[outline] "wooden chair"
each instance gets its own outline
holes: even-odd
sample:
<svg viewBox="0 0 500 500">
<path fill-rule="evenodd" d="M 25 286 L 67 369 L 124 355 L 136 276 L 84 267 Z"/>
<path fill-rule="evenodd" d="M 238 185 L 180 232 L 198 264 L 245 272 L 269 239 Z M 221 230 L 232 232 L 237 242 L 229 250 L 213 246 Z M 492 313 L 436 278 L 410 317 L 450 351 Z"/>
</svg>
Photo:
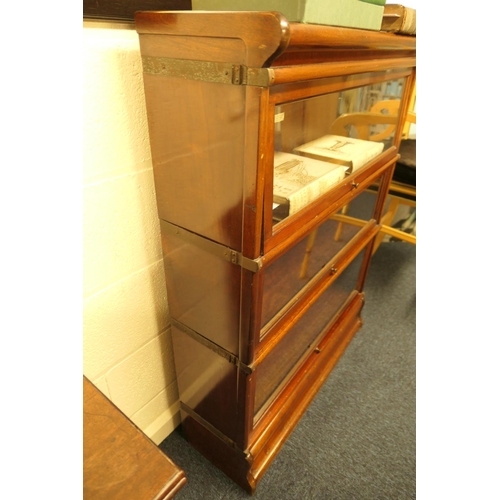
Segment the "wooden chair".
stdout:
<svg viewBox="0 0 500 500">
<path fill-rule="evenodd" d="M 400 147 L 400 153 L 401 157 L 396 164 L 394 175 L 389 188 L 387 208 L 380 221 L 381 226 L 380 233 L 376 238 L 373 253 L 377 250 L 386 235 L 398 240 L 416 244 L 416 236 L 407 232 L 410 227 L 416 228 L 416 157 L 415 152 L 416 140 L 408 139 L 402 139 Z M 343 114 L 334 121 L 331 128 L 331 135 L 349 136 L 350 128 L 355 127 L 358 139 L 374 141 L 383 141 L 389 139 L 396 129 L 400 100 L 384 100 L 378 102 L 367 112 L 359 112 Z M 343 224 L 363 225 L 365 222 L 348 216 L 349 205 L 345 205 L 340 214 L 334 214 L 329 218 L 337 221 L 338 225 L 335 236 L 335 242 L 341 238 Z M 394 218 L 401 205 L 409 206 L 414 209 L 402 227 L 393 227 Z M 316 234 L 316 230 L 309 236 L 301 270 L 300 277 L 305 278 L 310 254 L 313 247 Z M 407 122 L 416 124 L 416 113 L 408 111 L 406 119 Z M 369 191 L 376 192 L 379 186 L 375 185 Z"/>
<path fill-rule="evenodd" d="M 374 250 L 375 252 L 386 234 L 406 242 L 416 244 L 416 236 L 407 232 L 406 227 L 398 228 L 392 227 L 394 218 L 400 206 L 404 205 L 414 208 L 412 215 L 416 217 L 416 159 L 415 150 L 416 140 L 408 139 L 402 139 L 400 149 L 401 158 L 396 164 L 394 175 L 389 188 L 388 207 L 381 219 L 381 231 L 375 242 Z M 373 141 L 383 141 L 391 137 L 395 130 L 400 102 L 399 100 L 384 100 L 376 103 L 368 113 L 352 113 L 341 115 L 332 125 L 331 134 L 344 136 L 348 135 L 347 126 L 356 128 L 358 138 Z M 416 124 L 416 113 L 408 112 L 406 118 L 407 122 Z M 371 132 L 373 125 L 387 125 L 381 130 Z M 341 233 L 341 221 L 335 237 L 339 238 Z M 338 220 L 342 218 L 337 214 L 331 217 Z M 348 209 L 346 207 L 341 215 L 346 215 Z"/>
</svg>

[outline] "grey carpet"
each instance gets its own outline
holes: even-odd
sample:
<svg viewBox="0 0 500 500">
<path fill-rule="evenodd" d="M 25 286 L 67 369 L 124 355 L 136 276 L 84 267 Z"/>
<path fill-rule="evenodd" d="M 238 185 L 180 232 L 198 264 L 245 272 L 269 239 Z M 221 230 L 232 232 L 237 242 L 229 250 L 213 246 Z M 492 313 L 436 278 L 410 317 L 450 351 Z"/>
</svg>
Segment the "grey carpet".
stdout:
<svg viewBox="0 0 500 500">
<path fill-rule="evenodd" d="M 373 258 L 365 287 L 366 304 L 363 310 L 364 326 L 356 335 L 311 405 L 257 487 L 255 499 L 326 500 L 404 500 L 416 498 L 416 367 L 416 247 L 406 242 L 382 243 Z M 175 498 L 181 500 L 219 500 L 245 499 L 252 498 L 191 447 L 176 430 L 159 445 L 185 472 L 188 482 Z"/>
</svg>

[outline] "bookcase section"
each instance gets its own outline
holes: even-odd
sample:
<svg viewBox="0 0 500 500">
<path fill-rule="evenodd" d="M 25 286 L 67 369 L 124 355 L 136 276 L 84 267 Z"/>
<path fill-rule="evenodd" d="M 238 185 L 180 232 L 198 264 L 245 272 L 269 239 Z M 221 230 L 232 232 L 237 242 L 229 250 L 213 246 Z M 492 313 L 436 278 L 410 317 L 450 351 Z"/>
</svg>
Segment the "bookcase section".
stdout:
<svg viewBox="0 0 500 500">
<path fill-rule="evenodd" d="M 362 323 L 363 289 L 399 145 L 416 66 L 415 38 L 379 32 L 290 22 L 280 12 L 242 12 L 147 11 L 135 13 L 135 25 L 140 42 L 149 133 L 183 430 L 188 442 L 248 492 L 252 493 Z"/>
</svg>

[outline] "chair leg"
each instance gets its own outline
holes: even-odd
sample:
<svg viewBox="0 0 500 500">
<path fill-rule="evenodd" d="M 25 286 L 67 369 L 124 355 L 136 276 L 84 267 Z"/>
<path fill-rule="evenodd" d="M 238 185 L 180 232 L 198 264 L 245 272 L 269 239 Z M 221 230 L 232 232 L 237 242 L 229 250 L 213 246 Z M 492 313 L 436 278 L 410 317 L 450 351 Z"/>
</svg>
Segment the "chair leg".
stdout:
<svg viewBox="0 0 500 500">
<path fill-rule="evenodd" d="M 342 222 L 338 222 L 338 224 L 334 237 L 334 241 L 339 241 L 341 235 L 343 224 Z M 341 214 L 346 215 L 349 207 L 349 204 L 346 204 L 342 209 Z"/>
<path fill-rule="evenodd" d="M 386 235 L 391 236 L 391 241 L 394 241 L 393 238 L 402 241 L 408 242 L 416 245 L 416 236 L 413 235 L 386 225 L 382 225 L 380 232 Z"/>
<path fill-rule="evenodd" d="M 401 241 L 399 240 L 407 241 L 404 236 L 406 234 L 410 235 L 416 235 L 416 209 L 414 208 L 410 213 L 407 218 L 400 221 L 395 224 L 393 228 L 396 232 L 391 236 L 390 241 Z M 412 243 L 416 243 L 416 237 L 414 236 L 413 237 Z"/>
<path fill-rule="evenodd" d="M 391 197 L 391 198 L 387 212 L 382 216 L 380 223 L 382 225 L 390 226 L 399 206 L 399 200 Z M 380 232 L 376 237 L 372 252 L 372 256 L 374 254 L 382 242 L 385 236 L 384 232 Z"/>
<path fill-rule="evenodd" d="M 408 218 L 404 223 L 401 228 L 401 230 L 406 232 L 409 228 L 413 225 L 416 218 L 416 210 L 413 210 Z"/>
<path fill-rule="evenodd" d="M 307 274 L 307 270 L 309 259 L 316 236 L 317 232 L 317 228 L 309 235 L 306 248 L 305 253 L 301 267 L 300 273 L 300 277 L 301 279 L 305 278 Z"/>
</svg>

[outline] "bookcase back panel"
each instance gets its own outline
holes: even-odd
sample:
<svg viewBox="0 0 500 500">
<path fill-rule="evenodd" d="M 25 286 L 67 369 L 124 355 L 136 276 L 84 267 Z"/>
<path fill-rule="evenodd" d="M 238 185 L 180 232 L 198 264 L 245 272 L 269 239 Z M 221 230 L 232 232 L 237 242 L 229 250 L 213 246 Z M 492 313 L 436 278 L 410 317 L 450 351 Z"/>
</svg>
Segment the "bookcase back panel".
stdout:
<svg viewBox="0 0 500 500">
<path fill-rule="evenodd" d="M 356 287 L 365 253 L 361 252 L 337 278 L 319 297 L 307 311 L 256 368 L 256 387 L 254 413 L 258 414 L 271 402 L 289 378 L 293 375 L 300 364 L 315 348 L 324 332 L 333 321 L 337 312 L 341 311 L 344 304 Z"/>
</svg>

